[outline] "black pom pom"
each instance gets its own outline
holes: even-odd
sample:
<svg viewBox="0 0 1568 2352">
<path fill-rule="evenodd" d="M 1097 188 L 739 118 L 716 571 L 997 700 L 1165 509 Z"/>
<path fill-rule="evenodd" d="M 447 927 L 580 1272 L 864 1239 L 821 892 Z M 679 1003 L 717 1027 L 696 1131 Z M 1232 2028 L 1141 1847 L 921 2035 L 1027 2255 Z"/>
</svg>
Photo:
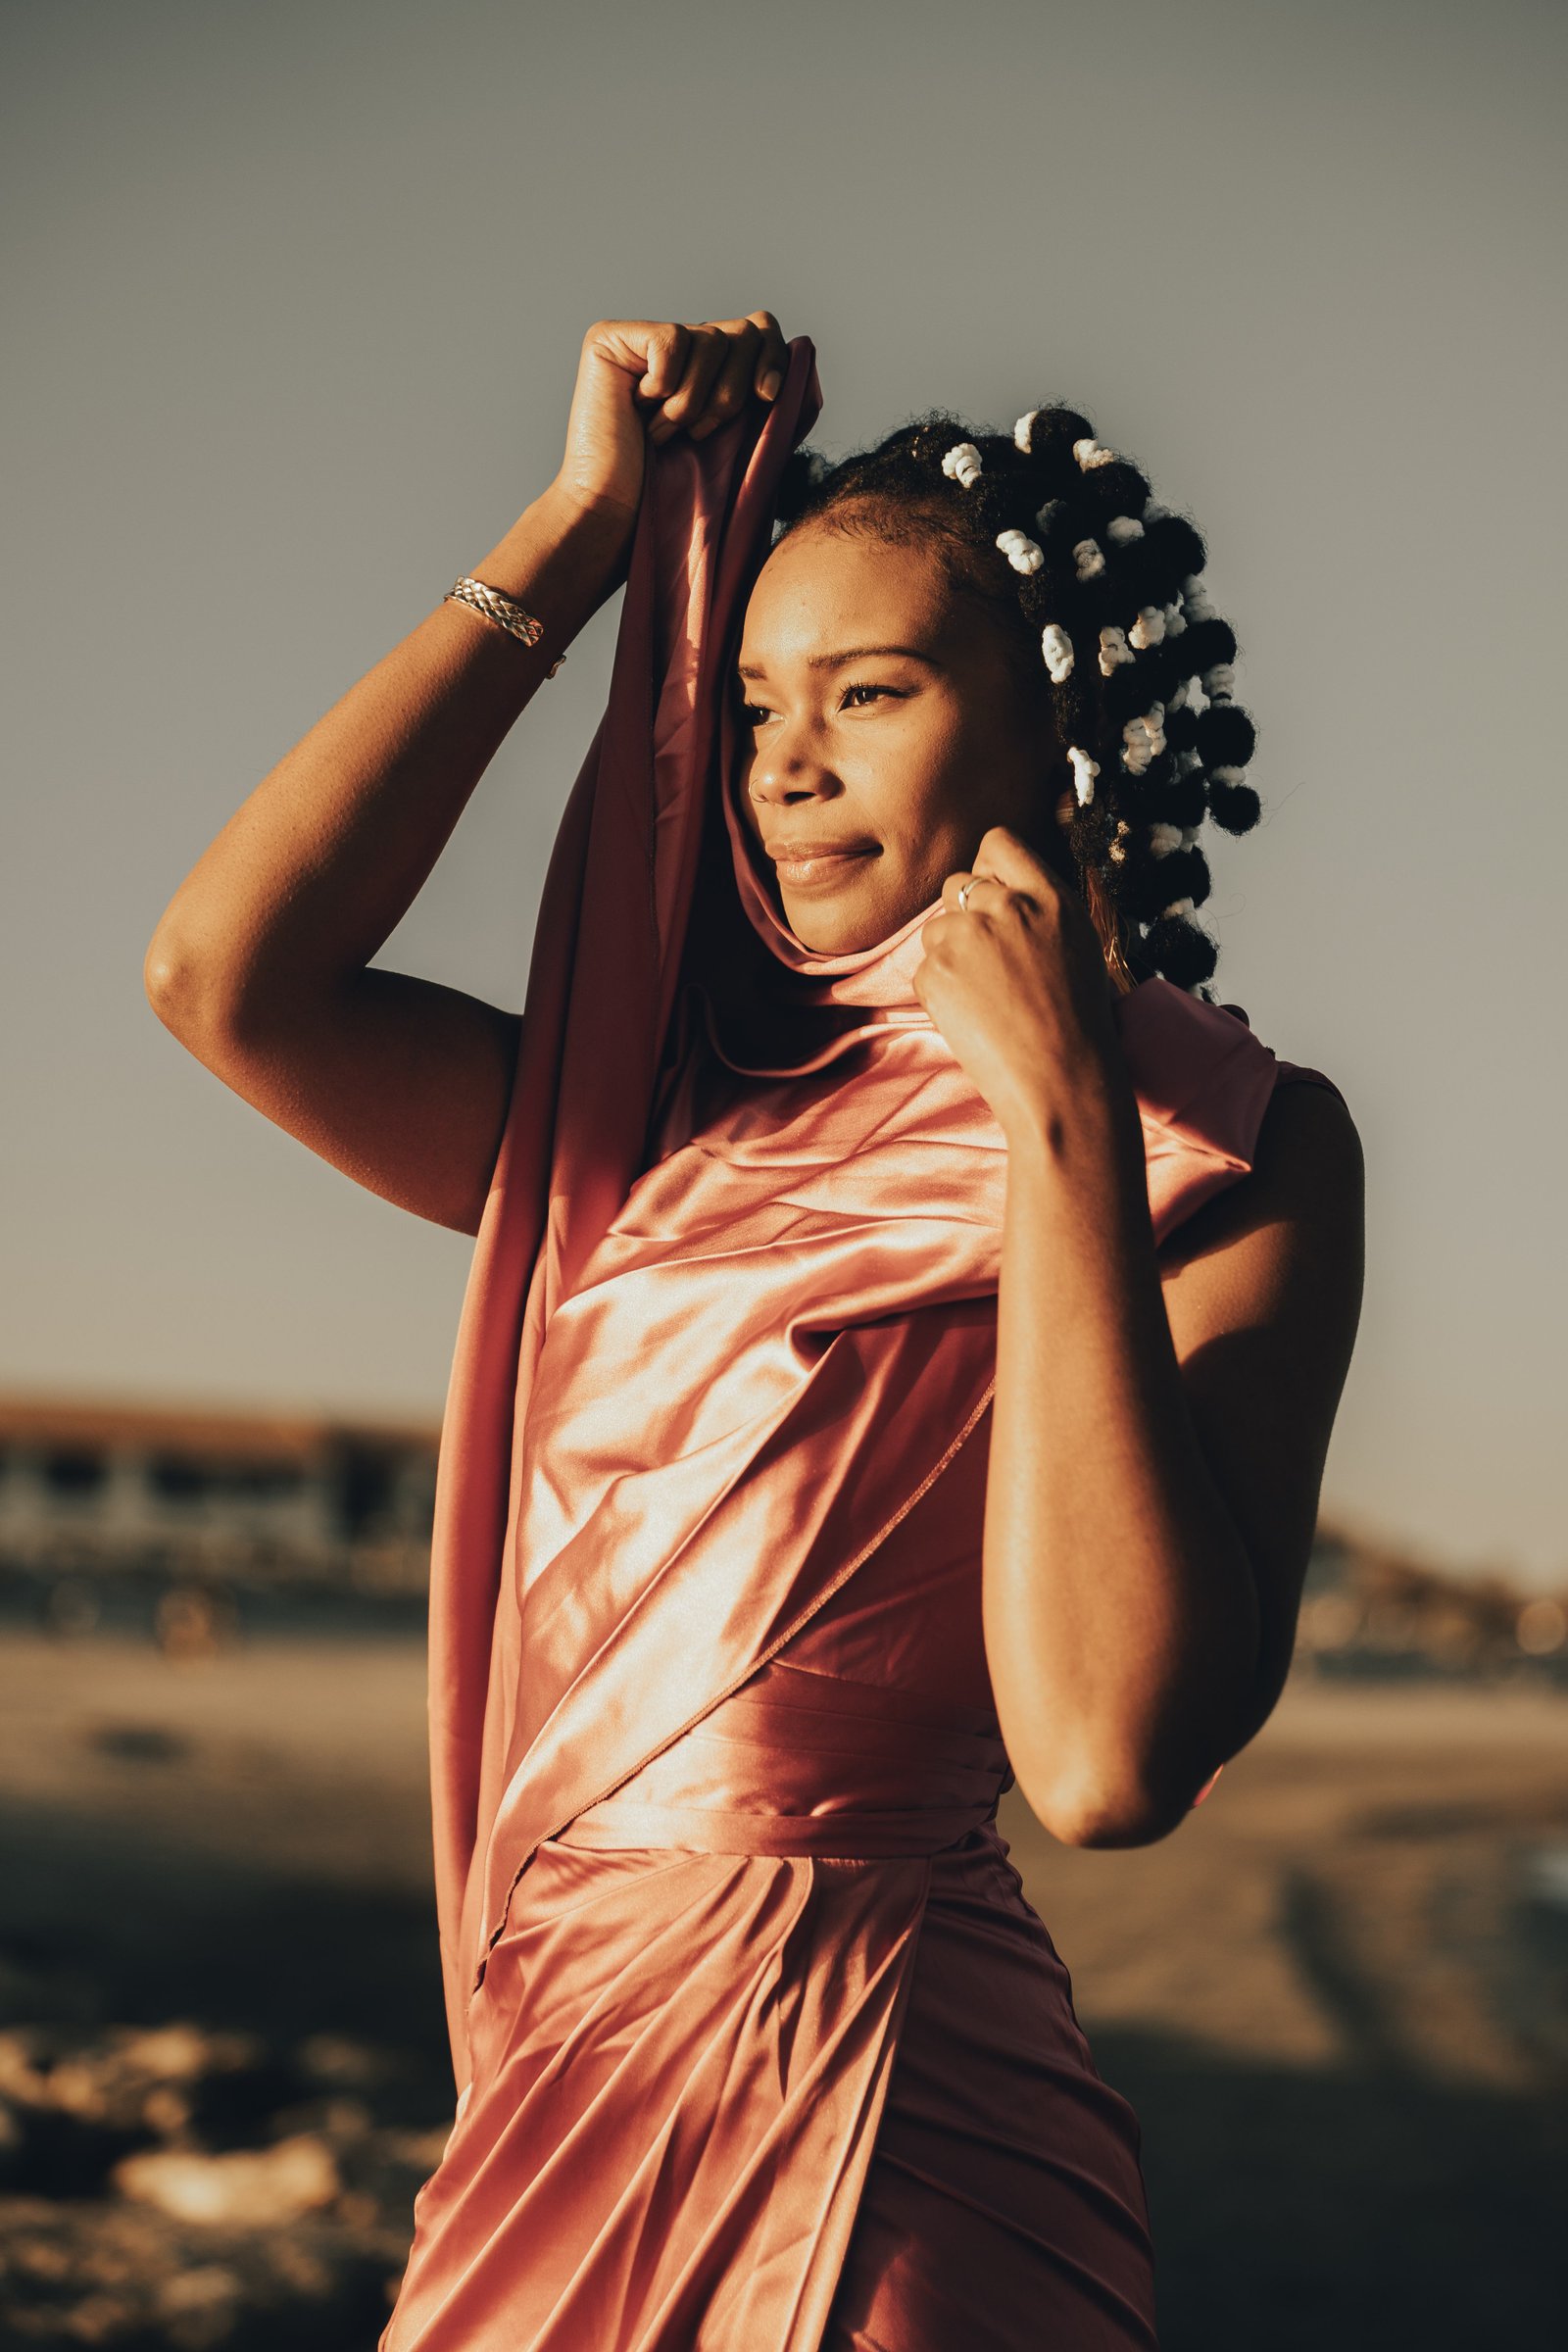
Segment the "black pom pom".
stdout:
<svg viewBox="0 0 1568 2352">
<path fill-rule="evenodd" d="M 1255 731 L 1248 713 L 1238 705 L 1212 705 L 1199 716 L 1196 742 L 1205 767 L 1246 764 L 1251 757 L 1255 744 Z"/>
<path fill-rule="evenodd" d="M 1119 543 L 1105 536 L 1103 523 L 1097 535 L 1105 551 L 1114 585 L 1118 615 L 1134 616 L 1144 606 L 1158 606 L 1170 600 L 1162 585 L 1164 573 L 1156 552 L 1151 546 L 1149 536 Z"/>
<path fill-rule="evenodd" d="M 1083 477 L 1087 488 L 1091 490 L 1104 517 L 1124 514 L 1140 519 L 1151 495 L 1150 484 L 1138 468 L 1119 457 L 1114 463 L 1093 468 Z"/>
<path fill-rule="evenodd" d="M 1168 514 L 1147 525 L 1145 543 L 1174 584 L 1172 594 L 1188 576 L 1202 571 L 1207 559 L 1206 548 L 1198 530 L 1184 515 Z"/>
<path fill-rule="evenodd" d="M 1077 440 L 1093 437 L 1093 428 L 1085 417 L 1067 408 L 1046 404 L 1035 416 L 1030 435 L 1030 457 L 1037 462 L 1043 462 L 1063 472 L 1070 466 L 1074 478 L 1081 478 L 1071 450 Z"/>
<path fill-rule="evenodd" d="M 1210 776 L 1207 783 L 1207 806 L 1214 822 L 1227 832 L 1238 835 L 1250 831 L 1259 821 L 1261 807 L 1259 796 L 1253 788 L 1244 783 L 1236 783 Z"/>
<path fill-rule="evenodd" d="M 1143 945 L 1155 969 L 1177 987 L 1191 988 L 1210 977 L 1217 963 L 1217 945 L 1203 929 L 1182 917 L 1164 917 L 1151 924 Z"/>
<path fill-rule="evenodd" d="M 1160 916 L 1161 909 L 1180 898 L 1190 898 L 1195 906 L 1201 905 L 1211 893 L 1211 879 L 1206 861 L 1197 847 L 1170 851 L 1158 858 L 1146 849 L 1140 862 L 1130 858 L 1126 895 L 1129 909 L 1142 921 L 1152 921 Z"/>
<path fill-rule="evenodd" d="M 1160 797 L 1155 813 L 1164 820 L 1185 829 L 1201 824 L 1205 810 L 1204 778 L 1201 769 L 1196 768 L 1177 775 Z"/>
<path fill-rule="evenodd" d="M 1143 706 L 1146 710 L 1156 701 L 1167 707 L 1180 680 L 1186 675 L 1169 646 L 1162 644 L 1139 652 L 1133 672 L 1143 684 L 1145 699 Z"/>
<path fill-rule="evenodd" d="M 1190 623 L 1174 642 L 1187 675 L 1200 674 L 1218 663 L 1235 662 L 1238 643 L 1229 624 L 1222 619 L 1216 618 Z"/>
<path fill-rule="evenodd" d="M 1201 851 L 1196 847 L 1175 854 L 1183 858 L 1186 878 L 1185 895 L 1191 897 L 1196 906 L 1203 904 L 1211 893 L 1212 881 L 1207 861 Z"/>
<path fill-rule="evenodd" d="M 1145 671 L 1143 662 L 1136 661 L 1130 663 L 1118 663 L 1102 682 L 1102 697 L 1106 713 L 1115 721 L 1118 728 L 1132 717 L 1146 713 L 1153 701 L 1163 699 Z M 1095 657 L 1098 663 L 1098 639 Z"/>
<path fill-rule="evenodd" d="M 1185 705 L 1176 710 L 1167 712 L 1163 726 L 1167 742 L 1173 750 L 1191 750 L 1197 748 L 1199 720 L 1198 714 Z"/>
</svg>

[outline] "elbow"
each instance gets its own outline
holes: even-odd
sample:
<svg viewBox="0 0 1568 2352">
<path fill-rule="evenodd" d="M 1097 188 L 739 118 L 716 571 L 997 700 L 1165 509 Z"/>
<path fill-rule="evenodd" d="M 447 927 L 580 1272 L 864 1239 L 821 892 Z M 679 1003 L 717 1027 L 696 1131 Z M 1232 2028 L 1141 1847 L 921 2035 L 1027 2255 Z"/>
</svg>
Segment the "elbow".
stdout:
<svg viewBox="0 0 1568 2352">
<path fill-rule="evenodd" d="M 166 920 L 154 934 L 143 961 L 143 985 L 148 1003 L 164 1027 L 189 1052 L 217 1070 L 251 1042 L 256 1012 L 232 971 L 175 931 Z"/>
<path fill-rule="evenodd" d="M 197 960 L 166 924 L 159 925 L 143 958 L 143 984 L 148 1003 L 164 1026 L 184 1043 L 199 1031 L 211 1003 L 210 983 Z"/>
<path fill-rule="evenodd" d="M 1150 1845 L 1169 1836 L 1189 1815 L 1212 1771 L 1160 1770 L 1150 1757 L 1121 1753 L 1102 1753 L 1083 1758 L 1070 1768 L 1030 1778 L 1019 1772 L 1019 1786 L 1037 1819 L 1057 1841 L 1076 1847 L 1116 1848 Z"/>
</svg>

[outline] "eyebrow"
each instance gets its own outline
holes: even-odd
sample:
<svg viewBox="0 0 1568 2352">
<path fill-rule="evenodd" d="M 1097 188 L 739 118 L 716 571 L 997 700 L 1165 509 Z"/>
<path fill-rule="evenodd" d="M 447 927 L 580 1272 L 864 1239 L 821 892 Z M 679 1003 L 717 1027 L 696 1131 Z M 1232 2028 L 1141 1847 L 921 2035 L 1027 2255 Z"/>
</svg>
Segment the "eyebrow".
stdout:
<svg viewBox="0 0 1568 2352">
<path fill-rule="evenodd" d="M 807 665 L 813 669 L 833 668 L 873 657 L 909 659 L 935 670 L 942 665 L 928 655 L 914 648 L 901 645 L 879 645 L 858 647 L 808 658 Z M 759 664 L 738 664 L 738 675 L 751 680 L 765 677 L 765 669 Z"/>
</svg>

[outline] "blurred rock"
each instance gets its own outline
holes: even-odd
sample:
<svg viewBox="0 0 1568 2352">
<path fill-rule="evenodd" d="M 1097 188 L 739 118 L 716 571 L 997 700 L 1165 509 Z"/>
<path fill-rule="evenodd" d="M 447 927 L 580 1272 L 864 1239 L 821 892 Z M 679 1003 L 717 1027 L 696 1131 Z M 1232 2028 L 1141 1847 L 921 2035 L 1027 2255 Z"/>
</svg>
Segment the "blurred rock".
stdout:
<svg viewBox="0 0 1568 2352">
<path fill-rule="evenodd" d="M 323 2139 L 304 2133 L 261 2150 L 210 2155 L 194 2149 L 165 2148 L 132 2154 L 113 2168 L 113 2182 L 124 2197 L 148 2204 L 183 2222 L 261 2230 L 281 2227 L 333 2202 L 343 2185 L 332 2151 Z"/>
<path fill-rule="evenodd" d="M 149 2206 L 122 2202 L 56 2207 L 37 2199 L 0 2203 L 0 2352 L 101 2345 L 109 2352 L 368 2352 L 386 2322 L 389 2279 L 401 2265 L 406 2230 L 385 2228 L 354 2236 L 310 2216 L 280 2233 L 186 2225 Z"/>
</svg>

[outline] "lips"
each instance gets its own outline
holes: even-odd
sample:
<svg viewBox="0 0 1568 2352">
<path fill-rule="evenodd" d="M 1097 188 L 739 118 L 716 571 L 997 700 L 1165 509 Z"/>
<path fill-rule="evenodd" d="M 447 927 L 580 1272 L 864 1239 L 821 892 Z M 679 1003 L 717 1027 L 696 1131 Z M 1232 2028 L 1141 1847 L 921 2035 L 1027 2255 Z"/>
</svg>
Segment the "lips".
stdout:
<svg viewBox="0 0 1568 2352">
<path fill-rule="evenodd" d="M 844 841 L 810 837 L 795 841 L 766 845 L 766 854 L 775 865 L 780 881 L 796 888 L 837 882 L 858 862 L 880 853 L 880 845 L 867 837 Z"/>
</svg>

